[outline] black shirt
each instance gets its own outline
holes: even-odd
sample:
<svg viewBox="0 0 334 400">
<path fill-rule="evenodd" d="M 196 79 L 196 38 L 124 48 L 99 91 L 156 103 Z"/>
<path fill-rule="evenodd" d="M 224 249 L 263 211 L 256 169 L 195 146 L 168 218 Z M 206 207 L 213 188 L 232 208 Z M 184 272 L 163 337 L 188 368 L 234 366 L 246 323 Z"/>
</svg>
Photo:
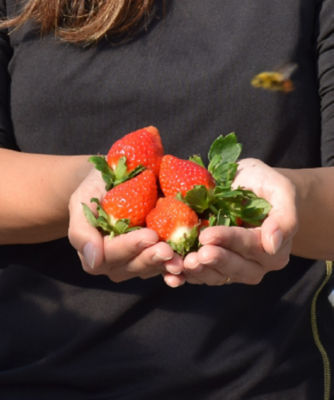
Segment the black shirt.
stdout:
<svg viewBox="0 0 334 400">
<path fill-rule="evenodd" d="M 210 144 L 217 135 L 235 131 L 243 146 L 243 157 L 257 157 L 273 166 L 296 168 L 334 165 L 334 5 L 332 1 L 274 0 L 225 0 L 183 0 L 169 2 L 165 16 L 158 14 L 149 29 L 127 44 L 115 46 L 105 40 L 95 46 L 84 48 L 59 41 L 52 34 L 42 37 L 31 23 L 9 35 L 1 35 L 0 62 L 0 142 L 2 146 L 26 152 L 53 154 L 76 154 L 105 153 L 116 138 L 151 123 L 159 128 L 166 152 L 182 157 L 197 153 L 206 154 Z M 33 245 L 4 246 L 0 247 L 0 316 L 0 396 L 5 400 L 84 399 L 187 399 L 318 400 L 324 397 L 324 363 L 313 337 L 310 313 L 311 302 L 325 275 L 324 263 L 294 257 L 283 271 L 269 273 L 257 286 L 238 285 L 215 287 L 186 285 L 177 289 L 169 289 L 160 278 L 145 280 L 135 279 L 119 284 L 112 283 L 107 278 L 90 276 L 83 272 L 75 251 L 65 239 Z M 251 78 L 258 72 L 279 66 L 293 61 L 299 66 L 294 76 L 295 91 L 286 94 L 255 89 L 250 85 Z M 323 289 L 318 300 L 317 317 L 320 339 L 325 346 L 327 357 L 334 358 L 333 334 L 334 314 L 327 298 L 333 282 Z M 3 13 L 13 14 L 15 0 L 1 1 Z"/>
</svg>

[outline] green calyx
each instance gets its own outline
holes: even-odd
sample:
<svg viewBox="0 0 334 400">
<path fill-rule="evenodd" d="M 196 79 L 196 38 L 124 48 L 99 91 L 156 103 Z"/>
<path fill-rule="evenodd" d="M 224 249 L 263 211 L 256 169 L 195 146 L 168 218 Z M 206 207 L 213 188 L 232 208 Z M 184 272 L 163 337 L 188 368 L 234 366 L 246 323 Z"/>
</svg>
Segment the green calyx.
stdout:
<svg viewBox="0 0 334 400">
<path fill-rule="evenodd" d="M 167 241 L 167 242 L 172 248 L 172 249 L 183 257 L 187 254 L 193 250 L 196 250 L 198 246 L 198 227 L 196 226 L 190 229 L 190 231 L 183 234 L 178 238 L 173 238 Z"/>
<path fill-rule="evenodd" d="M 136 176 L 146 168 L 140 165 L 128 173 L 126 162 L 126 156 L 122 157 L 119 159 L 115 169 L 112 169 L 108 164 L 104 156 L 90 156 L 89 161 L 93 163 L 96 169 L 101 172 L 101 175 L 106 184 L 106 189 L 107 191 L 121 183 L 122 183 Z"/>
<path fill-rule="evenodd" d="M 104 235 L 108 235 L 112 237 L 135 230 L 141 227 L 130 227 L 130 219 L 121 219 L 112 221 L 108 214 L 104 211 L 98 199 L 96 198 L 92 198 L 91 201 L 97 204 L 97 215 L 95 215 L 91 209 L 84 203 L 82 203 L 83 211 L 86 218 L 89 223 L 94 227 L 100 230 Z"/>
<path fill-rule="evenodd" d="M 202 185 L 197 185 L 184 196 L 178 193 L 178 198 L 187 204 L 201 217 L 209 219 L 209 226 L 221 225 L 232 226 L 238 225 L 249 226 L 260 226 L 272 207 L 266 200 L 255 195 L 252 191 L 241 188 L 233 189 L 232 186 L 238 167 L 237 161 L 242 151 L 242 145 L 238 143 L 236 135 L 233 132 L 225 136 L 221 135 L 215 139 L 210 148 L 208 155 L 209 163 L 207 168 L 215 180 L 216 185 L 214 189 L 208 189 Z M 199 156 L 192 156 L 191 160 L 203 166 L 203 162 Z"/>
<path fill-rule="evenodd" d="M 233 181 L 235 177 L 237 169 L 237 161 L 241 153 L 242 149 L 242 145 L 238 143 L 237 138 L 234 132 L 230 133 L 225 136 L 221 135 L 217 137 L 210 147 L 209 151 L 208 156 L 209 161 L 208 170 L 211 174 L 217 183 L 221 186 L 225 186 L 230 188 Z"/>
</svg>

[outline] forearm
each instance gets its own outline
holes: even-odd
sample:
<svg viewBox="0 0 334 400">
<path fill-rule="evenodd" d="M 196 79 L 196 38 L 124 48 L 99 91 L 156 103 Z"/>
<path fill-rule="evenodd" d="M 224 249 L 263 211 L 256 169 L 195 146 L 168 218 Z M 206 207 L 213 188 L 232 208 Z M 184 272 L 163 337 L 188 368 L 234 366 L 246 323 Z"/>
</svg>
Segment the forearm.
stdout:
<svg viewBox="0 0 334 400">
<path fill-rule="evenodd" d="M 88 156 L 57 156 L 22 153 L 4 149 L 0 149 L 0 169 L 3 175 L 0 181 L 0 244 L 44 242 L 66 236 L 68 227 L 68 201 L 73 192 L 92 167 L 88 160 Z"/>
<path fill-rule="evenodd" d="M 299 224 L 297 233 L 294 239 L 292 252 L 296 255 L 308 258 L 317 259 L 334 259 L 334 167 L 329 167 L 325 168 L 303 169 L 294 170 L 292 169 L 279 169 L 279 171 L 291 180 L 296 187 L 298 215 Z"/>
</svg>

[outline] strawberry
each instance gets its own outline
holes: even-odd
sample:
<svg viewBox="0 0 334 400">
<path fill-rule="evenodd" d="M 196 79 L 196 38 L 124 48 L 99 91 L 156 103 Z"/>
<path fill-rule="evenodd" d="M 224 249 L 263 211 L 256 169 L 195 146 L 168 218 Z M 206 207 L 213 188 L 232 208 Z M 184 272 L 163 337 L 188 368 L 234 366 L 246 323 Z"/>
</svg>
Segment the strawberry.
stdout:
<svg viewBox="0 0 334 400">
<path fill-rule="evenodd" d="M 192 189 L 197 185 L 202 185 L 209 189 L 214 188 L 215 182 L 208 170 L 194 161 L 181 159 L 171 155 L 164 155 L 161 161 L 160 167 L 159 178 L 161 189 L 165 196 L 171 196 L 180 193 L 184 197 L 188 191 Z"/>
<path fill-rule="evenodd" d="M 173 196 L 159 198 L 155 208 L 150 211 L 146 218 L 146 226 L 151 229 L 155 230 L 158 234 L 161 240 L 167 241 L 175 251 L 183 256 L 192 250 L 197 241 L 198 233 L 199 220 L 197 215 L 190 207 L 180 200 Z"/>
<path fill-rule="evenodd" d="M 208 219 L 202 218 L 201 217 L 200 222 L 199 229 L 201 230 L 206 228 L 210 226 L 210 223 Z"/>
<path fill-rule="evenodd" d="M 130 133 L 124 136 L 112 145 L 107 155 L 107 164 L 115 171 L 118 163 L 121 157 L 126 157 L 126 164 L 128 172 L 130 172 L 140 165 L 153 170 L 157 177 L 158 176 L 161 159 L 163 155 L 163 147 L 158 129 L 153 126 L 149 126 Z"/>
<path fill-rule="evenodd" d="M 90 200 L 97 203 L 97 209 L 98 217 L 95 216 L 87 205 L 83 205 L 85 214 L 88 220 L 93 226 L 101 228 L 105 233 L 109 233 L 113 236 L 130 231 L 144 225 L 146 216 L 156 204 L 158 193 L 156 181 L 156 177 L 151 169 L 146 169 L 137 176 L 118 185 L 107 191 L 101 202 L 96 199 Z"/>
</svg>

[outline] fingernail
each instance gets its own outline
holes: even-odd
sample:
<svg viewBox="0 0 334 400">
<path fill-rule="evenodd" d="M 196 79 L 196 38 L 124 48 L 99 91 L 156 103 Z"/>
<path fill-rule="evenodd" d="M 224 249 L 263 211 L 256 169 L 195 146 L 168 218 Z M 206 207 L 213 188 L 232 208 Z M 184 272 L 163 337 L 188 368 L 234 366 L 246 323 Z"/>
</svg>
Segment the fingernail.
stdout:
<svg viewBox="0 0 334 400">
<path fill-rule="evenodd" d="M 90 242 L 87 242 L 89 243 L 86 243 L 83 249 L 83 256 L 88 266 L 92 269 L 94 268 L 96 256 L 96 250 L 94 245 Z"/>
<path fill-rule="evenodd" d="M 165 265 L 166 271 L 173 275 L 179 275 L 181 274 L 183 269 L 182 268 L 181 266 L 170 263 L 166 263 Z"/>
<path fill-rule="evenodd" d="M 171 260 L 173 257 L 173 255 L 165 256 L 164 256 L 159 253 L 155 253 L 152 258 L 153 261 L 156 262 L 163 262 Z"/>
<path fill-rule="evenodd" d="M 271 236 L 272 254 L 276 254 L 279 249 L 280 249 L 283 239 L 283 238 L 281 230 L 276 230 Z"/>
<path fill-rule="evenodd" d="M 152 241 L 148 240 L 143 240 L 139 242 L 139 246 L 144 249 L 153 245 L 157 243 L 157 241 L 156 240 Z"/>
<path fill-rule="evenodd" d="M 185 283 L 185 279 L 183 278 L 172 275 L 165 275 L 164 279 L 166 284 L 171 288 L 176 288 L 181 286 Z"/>
</svg>

